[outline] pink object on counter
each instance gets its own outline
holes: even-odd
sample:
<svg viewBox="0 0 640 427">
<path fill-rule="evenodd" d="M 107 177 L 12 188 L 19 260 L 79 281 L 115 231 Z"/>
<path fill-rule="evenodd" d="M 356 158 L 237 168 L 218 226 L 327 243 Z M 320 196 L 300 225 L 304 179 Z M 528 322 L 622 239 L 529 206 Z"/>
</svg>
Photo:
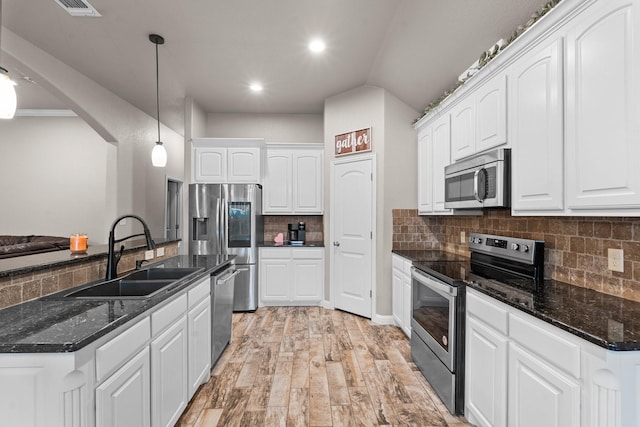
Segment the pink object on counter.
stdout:
<svg viewBox="0 0 640 427">
<path fill-rule="evenodd" d="M 279 233 L 275 236 L 274 241 L 276 243 L 282 244 L 284 241 L 283 233 Z"/>
</svg>

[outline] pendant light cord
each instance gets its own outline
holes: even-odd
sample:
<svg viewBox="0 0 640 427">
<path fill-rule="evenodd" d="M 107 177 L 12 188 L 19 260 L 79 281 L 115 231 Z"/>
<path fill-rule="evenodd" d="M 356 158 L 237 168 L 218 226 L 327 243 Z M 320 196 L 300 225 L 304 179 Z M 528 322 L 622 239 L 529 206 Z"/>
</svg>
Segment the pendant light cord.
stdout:
<svg viewBox="0 0 640 427">
<path fill-rule="evenodd" d="M 157 113 L 157 122 L 158 140 L 161 144 L 160 137 L 160 124 L 159 101 L 159 70 L 158 49 L 158 45 L 156 42 L 155 46 L 156 50 L 156 97 L 157 103 L 156 101 Z M 1 3 L 2 0 L 0 0 Z"/>
</svg>

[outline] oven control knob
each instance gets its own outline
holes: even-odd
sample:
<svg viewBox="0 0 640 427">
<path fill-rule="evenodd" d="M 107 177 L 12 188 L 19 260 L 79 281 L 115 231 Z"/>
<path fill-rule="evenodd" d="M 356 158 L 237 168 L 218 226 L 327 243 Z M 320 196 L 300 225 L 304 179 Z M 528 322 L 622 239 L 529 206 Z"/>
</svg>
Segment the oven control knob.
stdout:
<svg viewBox="0 0 640 427">
<path fill-rule="evenodd" d="M 529 252 L 529 246 L 527 245 L 523 245 L 523 249 L 522 247 L 523 252 Z"/>
<path fill-rule="evenodd" d="M 520 246 L 516 243 L 512 243 L 511 248 L 512 250 L 517 251 L 518 251 Z"/>
</svg>

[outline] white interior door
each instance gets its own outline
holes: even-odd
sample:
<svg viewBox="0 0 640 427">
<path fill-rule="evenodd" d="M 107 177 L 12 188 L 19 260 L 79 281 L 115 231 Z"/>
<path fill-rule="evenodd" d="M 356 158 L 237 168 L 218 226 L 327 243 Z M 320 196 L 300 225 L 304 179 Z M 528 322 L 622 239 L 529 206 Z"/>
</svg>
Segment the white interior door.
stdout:
<svg viewBox="0 0 640 427">
<path fill-rule="evenodd" d="M 331 217 L 331 225 L 333 269 L 333 288 L 335 293 L 334 304 L 336 308 L 366 317 L 371 318 L 372 308 L 373 262 L 373 228 L 374 224 L 373 169 L 374 158 L 369 156 L 337 160 L 333 162 Z"/>
</svg>

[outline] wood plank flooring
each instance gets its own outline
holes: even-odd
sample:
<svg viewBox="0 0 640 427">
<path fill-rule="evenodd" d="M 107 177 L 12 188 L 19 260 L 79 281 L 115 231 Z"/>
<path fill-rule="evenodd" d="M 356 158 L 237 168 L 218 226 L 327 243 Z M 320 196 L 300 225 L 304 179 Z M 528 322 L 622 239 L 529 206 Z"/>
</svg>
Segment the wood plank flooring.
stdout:
<svg viewBox="0 0 640 427">
<path fill-rule="evenodd" d="M 464 418 L 451 415 L 411 361 L 409 342 L 398 327 L 373 324 L 370 320 L 343 312 L 315 307 L 261 307 L 253 313 L 233 313 L 233 340 L 213 370 L 211 379 L 200 388 L 176 425 L 180 427 L 251 426 L 455 426 L 470 426 Z"/>
</svg>

